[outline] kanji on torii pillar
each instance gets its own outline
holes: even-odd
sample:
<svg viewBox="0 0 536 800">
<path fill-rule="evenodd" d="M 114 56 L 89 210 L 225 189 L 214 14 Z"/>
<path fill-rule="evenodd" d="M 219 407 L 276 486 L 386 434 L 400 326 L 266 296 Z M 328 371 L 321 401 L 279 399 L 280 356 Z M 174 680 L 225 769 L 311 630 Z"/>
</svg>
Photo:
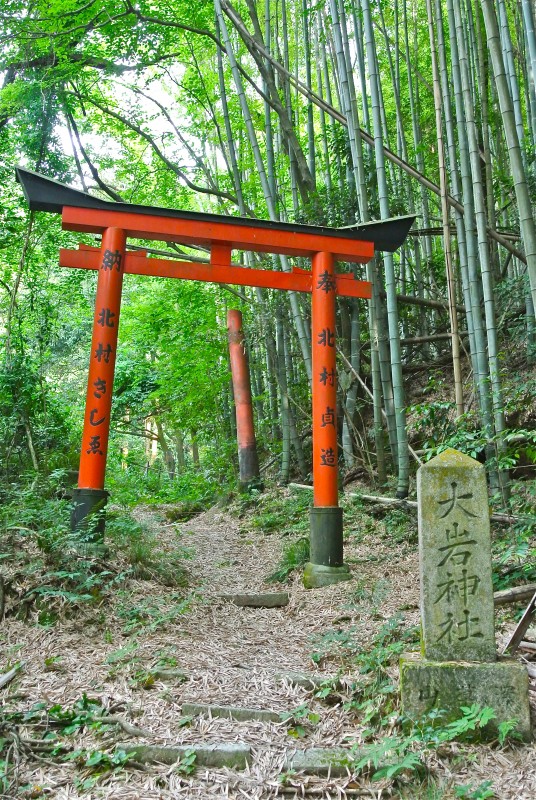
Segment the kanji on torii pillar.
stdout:
<svg viewBox="0 0 536 800">
<path fill-rule="evenodd" d="M 103 235 L 100 249 L 81 245 L 77 251 L 60 249 L 60 266 L 98 270 L 97 289 L 78 486 L 75 491 L 72 526 L 89 525 L 97 538 L 105 532 L 103 510 L 108 496 L 104 485 L 123 274 L 127 273 L 312 293 L 313 506 L 311 510 L 311 557 L 303 578 L 307 586 L 319 586 L 349 578 L 349 572 L 343 561 L 342 511 L 338 502 L 337 386 L 336 363 L 336 296 L 371 298 L 371 284 L 335 271 L 335 262 L 368 263 L 376 249 L 392 252 L 402 244 L 413 222 L 413 216 L 339 229 L 209 214 L 104 201 L 19 167 L 16 174 L 32 210 L 61 214 L 63 229 Z M 126 250 L 128 238 L 205 246 L 211 251 L 209 265 L 148 257 L 145 252 Z M 241 267 L 230 262 L 233 249 L 311 258 L 312 271 L 294 268 L 291 273 Z"/>
</svg>

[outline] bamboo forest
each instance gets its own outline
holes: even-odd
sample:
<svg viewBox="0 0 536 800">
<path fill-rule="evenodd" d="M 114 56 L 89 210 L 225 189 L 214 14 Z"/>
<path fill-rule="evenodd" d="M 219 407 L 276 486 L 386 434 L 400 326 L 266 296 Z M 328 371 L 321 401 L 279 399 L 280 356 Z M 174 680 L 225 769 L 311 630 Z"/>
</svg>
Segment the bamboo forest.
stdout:
<svg viewBox="0 0 536 800">
<path fill-rule="evenodd" d="M 536 38 L 535 0 L 30 0 L 0 0 L 0 749 L 0 798 L 104 798 L 392 798 L 532 800 L 536 795 Z"/>
</svg>

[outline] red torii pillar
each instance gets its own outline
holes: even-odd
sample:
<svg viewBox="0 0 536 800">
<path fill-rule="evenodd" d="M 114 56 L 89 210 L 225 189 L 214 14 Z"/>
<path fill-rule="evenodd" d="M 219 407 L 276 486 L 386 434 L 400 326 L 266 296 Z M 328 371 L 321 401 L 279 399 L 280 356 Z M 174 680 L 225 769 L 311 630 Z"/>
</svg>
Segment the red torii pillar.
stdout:
<svg viewBox="0 0 536 800">
<path fill-rule="evenodd" d="M 312 315 L 313 497 L 313 505 L 310 510 L 311 542 L 310 560 L 304 572 L 304 583 L 309 589 L 351 578 L 348 567 L 343 563 L 343 515 L 338 503 L 337 385 L 336 366 L 336 299 L 338 286 L 343 294 L 365 297 L 370 295 L 370 285 L 336 273 L 334 256 L 328 252 L 318 252 L 312 255 L 312 273 L 296 270 L 296 289 L 312 293 Z M 145 254 L 125 254 L 126 231 L 109 227 L 104 233 L 98 264 L 99 271 L 81 452 L 78 488 L 74 493 L 73 528 L 90 521 L 95 536 L 104 535 L 104 517 L 103 510 L 108 496 L 104 484 L 123 272 L 123 261 L 127 266 L 126 271 L 139 272 L 147 260 Z M 241 475 L 243 466 L 244 456 L 249 456 L 254 435 L 251 404 L 248 408 L 241 408 L 237 416 L 240 439 Z M 166 265 L 169 277 L 188 277 L 192 279 L 208 280 L 202 267 L 196 276 L 192 266 L 173 261 L 165 262 L 150 258 L 156 268 L 150 273 L 164 275 L 159 269 L 161 263 Z M 84 246 L 77 252 L 61 250 L 61 263 L 65 266 L 97 267 L 95 249 Z M 241 320 L 230 312 L 229 319 L 231 354 L 233 359 L 233 346 L 242 348 L 240 337 Z M 246 366 L 240 361 L 237 382 L 238 408 L 241 404 L 243 384 L 250 381 Z M 235 274 L 231 278 L 254 286 L 255 276 Z M 283 276 L 279 273 L 271 273 L 275 289 Z M 190 275 L 171 273 L 175 266 L 179 272 L 188 267 Z"/>
<path fill-rule="evenodd" d="M 336 284 L 334 269 L 334 259 L 331 253 L 319 252 L 312 256 L 312 420 L 313 442 L 313 505 L 310 509 L 310 560 L 304 571 L 304 583 L 307 589 L 349 579 L 351 575 L 348 568 L 343 562 L 343 514 L 338 502 L 337 384 L 336 363 Z"/>
<path fill-rule="evenodd" d="M 103 538 L 105 526 L 104 510 L 108 495 L 104 487 L 114 377 L 125 257 L 126 237 L 124 230 L 112 227 L 103 231 L 95 305 L 84 422 L 79 469 L 78 488 L 74 490 L 71 523 L 74 530 L 84 524 L 88 529 L 88 539 Z"/>
<path fill-rule="evenodd" d="M 254 425 L 249 368 L 244 345 L 244 335 L 242 327 L 242 313 L 236 309 L 230 309 L 227 316 L 228 340 L 236 418 L 239 464 L 239 485 L 241 490 L 258 489 L 262 491 Z"/>
</svg>

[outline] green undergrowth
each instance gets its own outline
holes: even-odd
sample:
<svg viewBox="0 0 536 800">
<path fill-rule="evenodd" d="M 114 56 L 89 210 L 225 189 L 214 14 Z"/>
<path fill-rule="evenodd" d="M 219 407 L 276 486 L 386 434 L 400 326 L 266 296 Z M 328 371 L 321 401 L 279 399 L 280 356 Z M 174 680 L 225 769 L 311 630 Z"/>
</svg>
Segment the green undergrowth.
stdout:
<svg viewBox="0 0 536 800">
<path fill-rule="evenodd" d="M 294 571 L 303 567 L 309 561 L 310 553 L 310 544 L 308 536 L 302 536 L 297 539 L 284 545 L 282 554 L 279 562 L 275 570 L 266 577 L 269 582 L 277 582 L 282 583 L 286 582 Z"/>
<path fill-rule="evenodd" d="M 177 533 L 173 546 L 164 549 L 159 541 L 155 532 L 149 527 L 137 521 L 129 514 L 124 511 L 114 511 L 107 514 L 106 531 L 106 540 L 111 552 L 117 557 L 127 560 L 132 577 L 143 580 L 152 580 L 170 587 L 184 587 L 188 585 L 188 574 L 185 562 L 193 557 L 191 550 L 182 545 Z"/>
<path fill-rule="evenodd" d="M 37 701 L 25 711 L 11 711 L 4 709 L 0 723 L 0 785 L 3 797 L 35 797 L 41 794 L 40 787 L 18 783 L 18 750 L 23 740 L 25 753 L 39 759 L 45 759 L 48 764 L 70 764 L 77 769 L 73 779 L 74 789 L 89 790 L 109 774 L 125 767 L 133 758 L 121 749 L 113 749 L 105 742 L 105 738 L 117 725 L 116 719 L 108 713 L 99 700 L 93 699 L 84 694 L 81 698 L 71 705 L 52 704 Z M 79 737 L 90 732 L 94 738 L 102 738 L 102 747 L 84 746 Z"/>
<path fill-rule="evenodd" d="M 306 490 L 291 492 L 277 488 L 271 488 L 262 493 L 255 491 L 239 497 L 230 507 L 230 511 L 238 516 L 241 521 L 241 534 L 250 536 L 256 533 L 279 535 L 283 541 L 281 558 L 276 568 L 266 579 L 272 582 L 286 582 L 293 572 L 303 567 L 309 559 L 309 509 L 312 503 L 312 493 Z M 410 510 L 404 508 L 396 509 L 366 505 L 355 498 L 342 495 L 341 501 L 344 511 L 344 537 L 346 542 L 360 542 L 371 536 L 399 545 L 416 546 L 417 538 L 416 515 Z"/>
<path fill-rule="evenodd" d="M 350 497 L 343 497 L 341 502 L 344 512 L 345 538 L 354 541 L 365 541 L 369 537 L 375 538 L 380 541 L 416 547 L 418 539 L 417 532 L 417 516 L 414 509 L 403 505 L 395 508 L 378 504 L 366 503 L 355 496 Z"/>
<path fill-rule="evenodd" d="M 97 738 L 106 736 L 117 724 L 115 718 L 111 716 L 99 701 L 84 695 L 72 705 L 50 704 L 42 702 L 35 703 L 26 711 L 14 711 L 4 710 L 0 724 L 0 786 L 3 791 L 2 797 L 35 797 L 41 794 L 41 787 L 19 783 L 18 774 L 19 767 L 17 753 L 22 737 L 26 752 L 36 758 L 45 759 L 48 764 L 70 764 L 77 769 L 72 783 L 76 789 L 87 790 L 93 787 L 102 777 L 125 767 L 133 758 L 122 750 L 113 750 L 103 741 L 102 747 L 84 747 L 80 736 L 90 732 Z"/>
<path fill-rule="evenodd" d="M 398 786 L 409 788 L 416 780 L 420 782 L 430 775 L 429 760 L 439 755 L 444 760 L 458 761 L 465 756 L 470 758 L 469 750 L 464 752 L 464 745 L 472 745 L 480 743 L 490 720 L 495 718 L 495 711 L 489 707 L 474 705 L 460 707 L 458 719 L 448 721 L 444 711 L 437 709 L 417 720 L 409 720 L 401 717 L 391 721 L 389 733 L 370 738 L 365 744 L 355 748 L 355 759 L 352 764 L 353 769 L 374 781 L 387 780 Z M 485 781 L 477 785 L 469 784 L 453 785 L 450 796 L 472 799 L 495 797 L 491 781 Z M 511 741 L 516 741 L 513 731 L 517 721 L 510 720 L 500 724 L 494 745 L 498 747 L 508 746 Z"/>
<path fill-rule="evenodd" d="M 242 495 L 231 508 L 238 516 L 241 521 L 241 531 L 257 531 L 267 534 L 274 533 L 283 537 L 304 535 L 309 529 L 309 522 L 308 511 L 313 497 L 309 492 L 293 493 L 276 488 L 261 492 L 256 491 Z"/>
<path fill-rule="evenodd" d="M 495 796 L 489 781 L 478 784 L 440 786 L 429 765 L 439 756 L 441 760 L 471 758 L 470 751 L 463 748 L 480 742 L 488 724 L 496 715 L 492 708 L 473 705 L 460 708 L 458 718 L 454 719 L 439 708 L 418 719 L 409 719 L 401 714 L 396 667 L 403 651 L 417 649 L 419 641 L 419 628 L 409 625 L 403 614 L 398 614 L 385 622 L 365 646 L 359 640 L 354 628 L 330 631 L 314 640 L 313 662 L 321 666 L 326 658 L 338 663 L 340 672 L 356 676 L 350 691 L 341 693 L 332 685 L 327 683 L 314 693 L 318 700 L 342 705 L 354 717 L 359 739 L 348 758 L 348 767 L 373 781 L 387 781 L 398 791 L 401 798 L 428 797 L 476 800 Z M 498 735 L 488 746 L 505 747 L 517 739 L 514 732 L 517 720 L 509 720 L 498 725 Z"/>
<path fill-rule="evenodd" d="M 431 378 L 426 389 L 430 399 L 407 407 L 408 431 L 413 447 L 423 449 L 426 461 L 448 448 L 454 448 L 476 459 L 482 458 L 485 450 L 491 447 L 496 455 L 485 465 L 492 470 L 514 470 L 513 478 L 524 477 L 534 478 L 536 467 L 536 431 L 534 427 L 534 398 L 536 394 L 536 378 L 526 374 L 512 375 L 505 373 L 503 377 L 503 409 L 507 425 L 505 429 L 492 438 L 481 428 L 478 413 L 473 410 L 457 416 L 455 402 L 442 399 L 447 395 L 445 381 Z"/>
<path fill-rule="evenodd" d="M 116 468 L 110 472 L 107 485 L 114 502 L 128 508 L 143 504 L 150 505 L 172 504 L 176 506 L 174 521 L 183 521 L 211 507 L 218 499 L 222 491 L 220 482 L 214 479 L 213 475 L 204 471 L 192 469 L 177 475 L 172 479 L 160 472 L 144 474 L 138 470 L 123 470 Z"/>
<path fill-rule="evenodd" d="M 187 560 L 190 554 L 177 538 L 170 537 L 164 548 L 151 528 L 138 522 L 128 511 L 111 507 L 107 510 L 105 544 L 95 545 L 83 531 L 71 532 L 70 527 L 70 501 L 62 496 L 53 480 L 49 479 L 23 486 L 11 494 L 11 499 L 0 506 L 0 565 L 4 591 L 4 614 L 25 619 L 34 614 L 38 623 L 45 625 L 54 624 L 60 614 L 69 613 L 83 604 L 97 606 L 132 579 L 154 581 L 173 588 L 185 588 L 188 583 Z"/>
<path fill-rule="evenodd" d="M 308 492 L 289 494 L 287 490 L 269 489 L 262 493 L 255 491 L 240 496 L 230 510 L 238 516 L 241 522 L 241 534 L 252 536 L 259 533 L 278 535 L 283 540 L 281 560 L 274 571 L 266 577 L 269 582 L 286 582 L 294 571 L 303 567 L 309 559 L 309 507 L 311 503 L 311 497 Z"/>
<path fill-rule="evenodd" d="M 123 726 L 121 718 L 114 715 L 97 699 L 84 695 L 71 704 L 39 702 L 33 703 L 25 710 L 11 710 L 5 705 L 0 722 L 0 796 L 5 797 L 39 797 L 47 791 L 46 786 L 22 783 L 19 776 L 21 754 L 52 766 L 70 765 L 73 789 L 87 792 L 107 780 L 111 773 L 130 768 L 139 768 L 134 755 L 116 746 L 113 741 Z M 183 757 L 173 767 L 173 772 L 179 775 L 190 775 L 195 769 L 195 751 L 186 751 Z"/>
<path fill-rule="evenodd" d="M 514 484 L 510 500 L 511 510 L 518 518 L 515 523 L 508 525 L 494 525 L 492 545 L 493 557 L 493 574 L 494 586 L 496 590 L 503 589 L 529 582 L 536 582 L 536 481 L 527 481 Z"/>
<path fill-rule="evenodd" d="M 230 509 L 240 517 L 242 534 L 253 535 L 257 532 L 278 535 L 282 541 L 282 554 L 276 569 L 267 576 L 268 581 L 285 583 L 295 571 L 301 569 L 309 559 L 309 510 L 312 500 L 312 493 L 305 491 L 290 493 L 286 490 L 272 489 L 263 493 L 255 492 L 238 499 Z M 513 484 L 511 503 L 513 513 L 518 517 L 518 521 L 509 525 L 492 522 L 492 548 L 494 589 L 499 589 L 536 581 L 536 482 L 526 481 Z M 417 551 L 418 539 L 416 508 L 406 506 L 394 507 L 365 503 L 355 496 L 341 496 L 341 502 L 344 512 L 344 543 L 376 543 L 396 546 L 398 553 Z M 379 559 L 372 546 L 370 553 L 356 560 L 349 556 L 347 562 L 365 564 Z"/>
<path fill-rule="evenodd" d="M 166 598 L 165 604 L 160 598 L 152 598 L 134 599 L 129 590 L 117 592 L 117 603 L 114 609 L 115 616 L 122 624 L 122 636 L 128 636 L 142 632 L 149 633 L 168 627 L 175 622 L 189 610 L 193 599 L 193 595 L 185 596 L 181 593 L 172 592 Z"/>
</svg>

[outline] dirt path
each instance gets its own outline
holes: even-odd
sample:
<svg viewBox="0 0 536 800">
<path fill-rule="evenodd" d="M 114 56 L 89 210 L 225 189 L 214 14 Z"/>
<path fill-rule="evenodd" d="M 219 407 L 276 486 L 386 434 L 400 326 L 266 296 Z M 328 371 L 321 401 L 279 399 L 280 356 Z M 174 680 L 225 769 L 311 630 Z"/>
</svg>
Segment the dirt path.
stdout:
<svg viewBox="0 0 536 800">
<path fill-rule="evenodd" d="M 280 677 L 281 673 L 337 674 L 347 648 L 365 651 L 375 633 L 398 612 L 409 627 L 418 623 L 417 557 L 414 548 L 368 536 L 352 537 L 346 551 L 355 576 L 352 582 L 316 591 L 304 591 L 297 575 L 290 585 L 290 604 L 280 609 L 243 609 L 218 599 L 221 593 L 275 590 L 265 582 L 281 556 L 281 537 L 241 531 L 238 520 L 214 509 L 182 525 L 169 525 L 158 511 L 139 510 L 142 520 L 158 529 L 161 540 L 173 546 L 178 538 L 192 558 L 188 562 L 191 595 L 185 609 L 184 593 L 147 581 L 131 582 L 116 593 L 113 603 L 47 628 L 10 619 L 3 629 L 3 647 L 9 659 L 23 659 L 26 665 L 19 681 L 3 693 L 9 702 L 27 710 L 35 700 L 67 707 L 85 695 L 99 700 L 104 708 L 148 732 L 138 741 L 158 744 L 244 741 L 252 746 L 252 765 L 244 771 L 199 769 L 194 775 L 181 775 L 169 767 L 146 767 L 146 771 L 116 770 L 91 786 L 90 776 L 74 766 L 31 762 L 21 768 L 21 782 L 34 787 L 25 796 L 65 799 L 83 797 L 153 800 L 157 798 L 270 798 L 291 790 L 292 785 L 324 797 L 343 797 L 357 792 L 376 798 L 383 784 L 368 785 L 365 779 L 288 776 L 286 788 L 281 783 L 282 763 L 291 748 L 359 745 L 362 729 L 354 711 L 343 706 L 351 697 L 349 690 L 330 706 Z M 477 784 L 491 777 L 501 800 L 529 800 L 536 797 L 536 747 L 504 751 L 482 748 L 473 750 L 473 763 L 448 761 L 432 763 L 440 783 Z M 290 712 L 305 705 L 302 736 L 293 738 L 289 723 L 242 722 L 204 717 L 183 720 L 181 705 L 189 701 L 223 705 L 236 705 Z M 129 741 L 125 733 L 113 728 L 104 733 L 84 732 L 75 737 L 79 747 L 105 749 L 116 741 Z M 161 668 L 183 670 L 189 677 L 185 682 L 153 676 Z M 353 675 L 344 676 L 349 687 Z"/>
</svg>

